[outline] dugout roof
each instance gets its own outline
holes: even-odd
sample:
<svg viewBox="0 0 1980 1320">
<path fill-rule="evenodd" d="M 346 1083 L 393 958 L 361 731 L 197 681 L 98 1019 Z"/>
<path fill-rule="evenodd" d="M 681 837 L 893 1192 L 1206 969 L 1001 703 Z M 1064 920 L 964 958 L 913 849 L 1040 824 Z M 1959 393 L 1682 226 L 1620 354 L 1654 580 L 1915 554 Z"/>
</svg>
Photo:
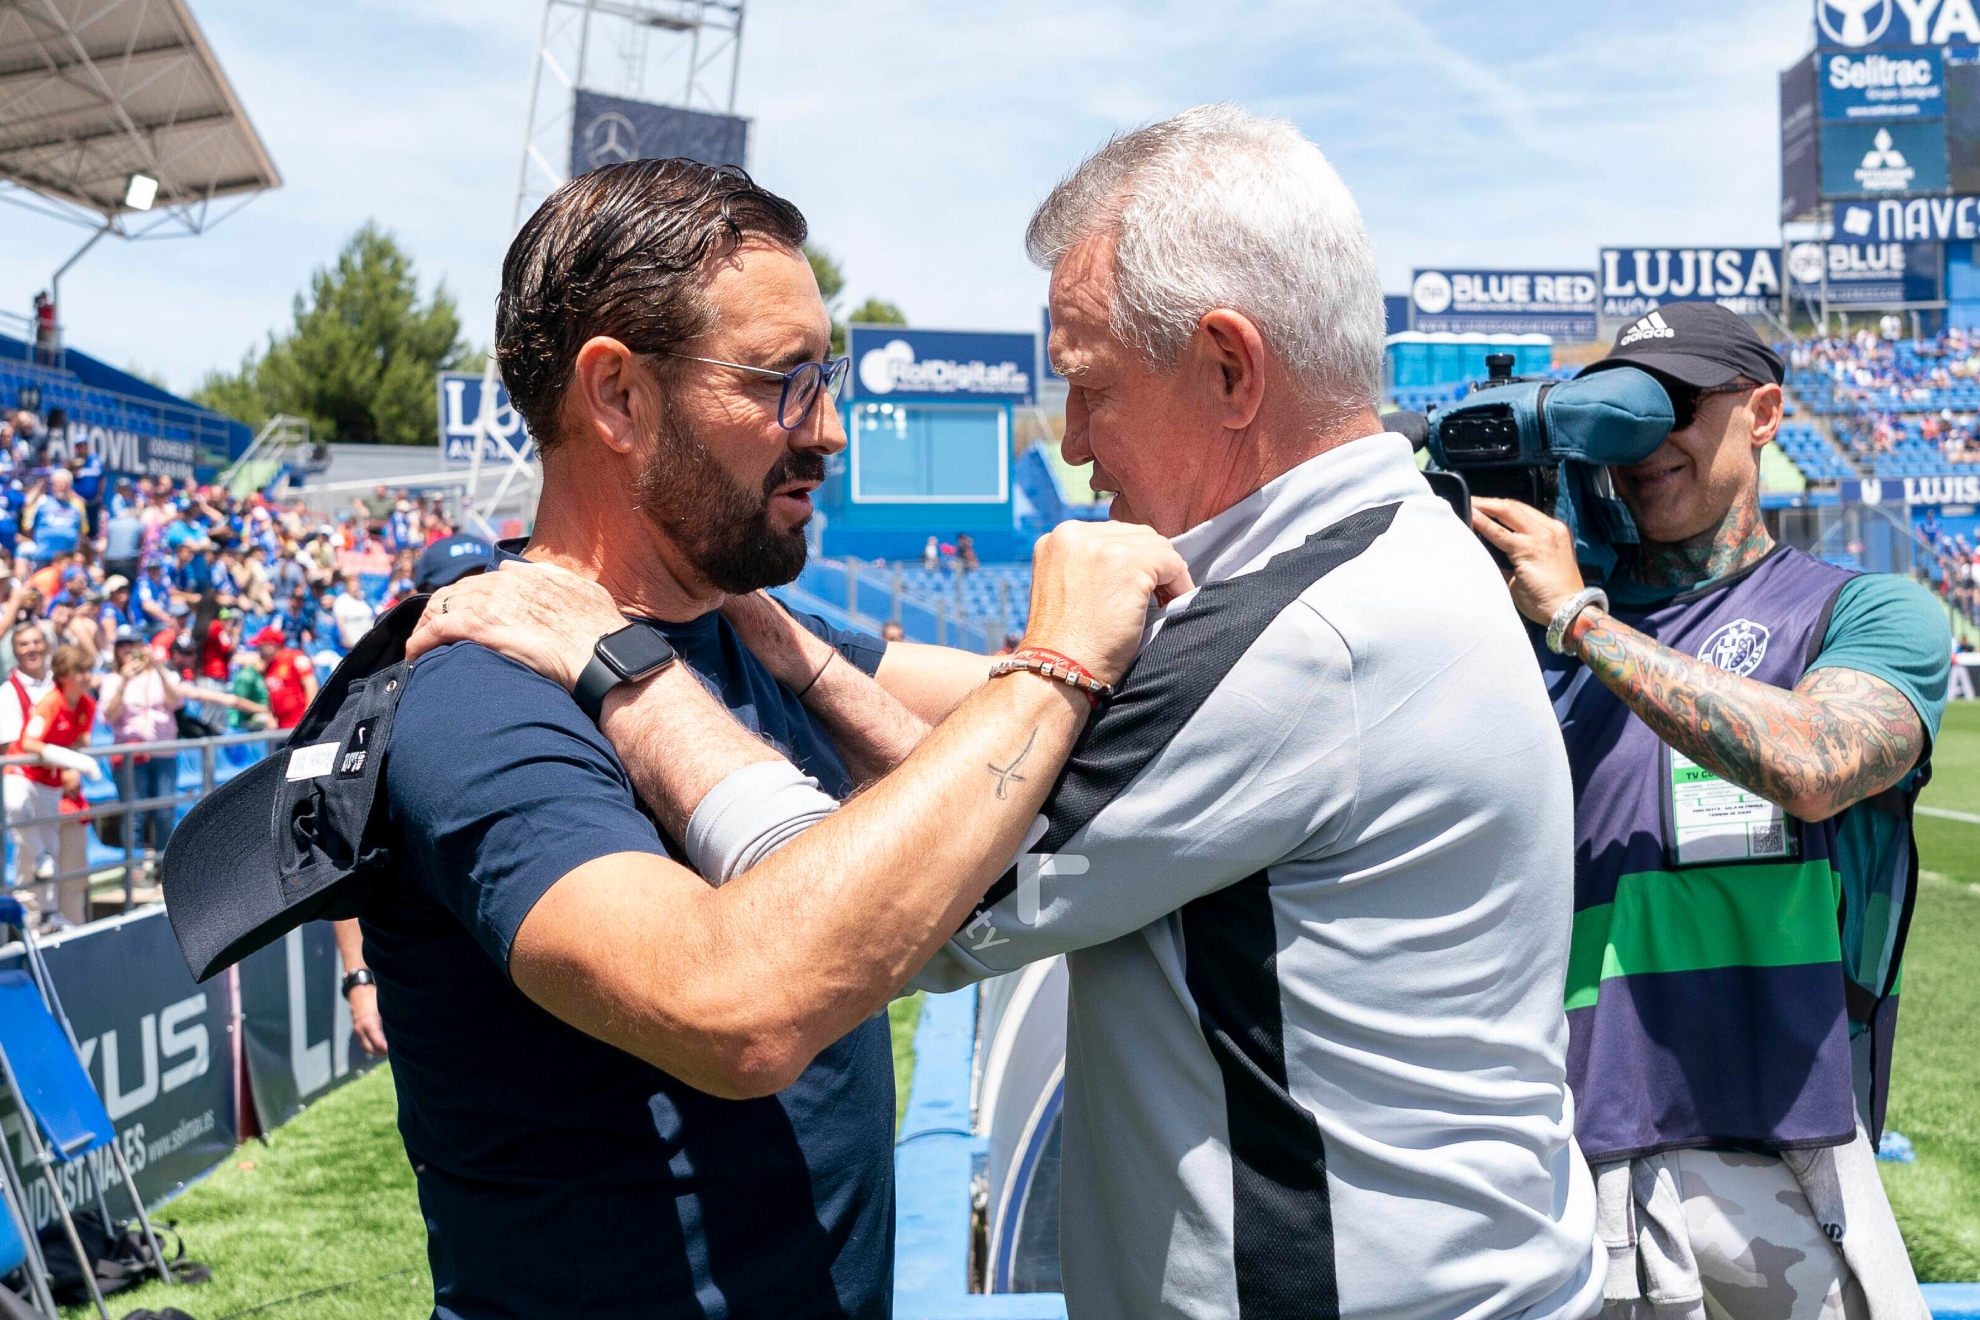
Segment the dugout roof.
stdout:
<svg viewBox="0 0 1980 1320">
<path fill-rule="evenodd" d="M 211 202 L 280 186 L 280 175 L 183 0 L 0 0 L 0 177 L 61 207 L 90 210 L 121 231 L 130 215 L 123 200 L 129 175 L 141 172 L 160 181 L 154 212 L 163 212 L 196 231 L 204 227 Z"/>
</svg>

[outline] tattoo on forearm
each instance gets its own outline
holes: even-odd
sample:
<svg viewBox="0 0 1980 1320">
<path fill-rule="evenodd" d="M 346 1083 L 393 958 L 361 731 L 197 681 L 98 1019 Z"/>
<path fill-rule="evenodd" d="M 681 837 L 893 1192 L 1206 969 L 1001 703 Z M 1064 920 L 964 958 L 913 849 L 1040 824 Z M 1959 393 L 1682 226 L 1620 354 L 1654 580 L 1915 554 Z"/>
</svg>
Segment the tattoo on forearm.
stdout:
<svg viewBox="0 0 1980 1320">
<path fill-rule="evenodd" d="M 1576 621 L 1574 647 L 1595 674 L 1666 742 L 1707 769 L 1785 808 L 1819 820 L 1894 785 L 1913 767 L 1924 745 L 1923 725 L 1909 701 L 1890 684 L 1862 672 L 1839 667 L 1810 672 L 1792 691 L 1737 676 L 1662 645 L 1595 609 Z"/>
<path fill-rule="evenodd" d="M 991 763 L 987 768 L 996 779 L 996 795 L 999 800 L 1008 800 L 1008 785 L 1013 782 L 1024 782 L 1028 776 L 1016 773 L 1018 768 L 1027 758 L 1035 743 L 1038 731 L 1034 728 L 1025 745 L 1006 767 L 998 767 Z"/>
</svg>

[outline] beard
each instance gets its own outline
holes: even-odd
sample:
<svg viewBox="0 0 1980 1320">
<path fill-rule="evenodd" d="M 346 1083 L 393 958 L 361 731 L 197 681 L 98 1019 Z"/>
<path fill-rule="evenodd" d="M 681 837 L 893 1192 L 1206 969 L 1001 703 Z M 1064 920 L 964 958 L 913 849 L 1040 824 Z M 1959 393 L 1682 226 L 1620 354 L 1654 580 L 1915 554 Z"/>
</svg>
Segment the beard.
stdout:
<svg viewBox="0 0 1980 1320">
<path fill-rule="evenodd" d="M 825 461 L 821 453 L 785 451 L 755 491 L 738 481 L 670 406 L 664 411 L 652 458 L 634 480 L 633 495 L 638 506 L 710 585 L 727 594 L 740 595 L 793 581 L 806 563 L 805 520 L 786 532 L 772 525 L 769 514 L 771 496 L 778 488 L 796 481 L 823 482 Z"/>
</svg>

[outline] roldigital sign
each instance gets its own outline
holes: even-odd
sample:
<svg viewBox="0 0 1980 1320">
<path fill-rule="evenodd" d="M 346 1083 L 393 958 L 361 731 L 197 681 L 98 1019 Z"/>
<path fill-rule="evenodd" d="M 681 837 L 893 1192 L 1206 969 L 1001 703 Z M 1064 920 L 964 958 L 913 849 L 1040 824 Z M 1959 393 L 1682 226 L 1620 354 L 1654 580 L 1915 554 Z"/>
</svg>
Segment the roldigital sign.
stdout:
<svg viewBox="0 0 1980 1320">
<path fill-rule="evenodd" d="M 1980 192 L 1980 19 L 1971 0 L 1814 0 L 1818 47 L 1780 75 L 1782 172 L 1781 219 L 1788 222 L 1812 215 L 1823 201 Z"/>
</svg>

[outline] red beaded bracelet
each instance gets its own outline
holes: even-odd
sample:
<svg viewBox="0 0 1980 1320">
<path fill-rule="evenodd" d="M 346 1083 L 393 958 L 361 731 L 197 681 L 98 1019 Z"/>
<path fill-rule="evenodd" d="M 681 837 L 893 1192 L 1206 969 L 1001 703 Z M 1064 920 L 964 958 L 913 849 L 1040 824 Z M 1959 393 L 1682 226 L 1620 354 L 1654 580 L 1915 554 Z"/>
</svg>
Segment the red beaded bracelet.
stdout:
<svg viewBox="0 0 1980 1320">
<path fill-rule="evenodd" d="M 1082 665 L 1061 653 L 1042 647 L 1025 647 L 996 661 L 990 672 L 992 678 L 1016 672 L 1030 672 L 1081 690 L 1094 708 L 1103 699 L 1112 697 L 1115 690 L 1112 685 L 1101 682 Z"/>
</svg>

